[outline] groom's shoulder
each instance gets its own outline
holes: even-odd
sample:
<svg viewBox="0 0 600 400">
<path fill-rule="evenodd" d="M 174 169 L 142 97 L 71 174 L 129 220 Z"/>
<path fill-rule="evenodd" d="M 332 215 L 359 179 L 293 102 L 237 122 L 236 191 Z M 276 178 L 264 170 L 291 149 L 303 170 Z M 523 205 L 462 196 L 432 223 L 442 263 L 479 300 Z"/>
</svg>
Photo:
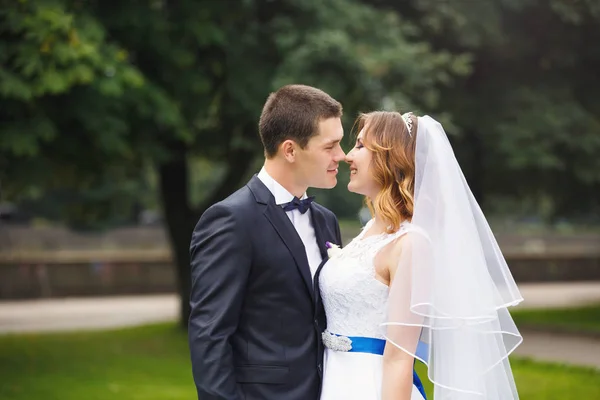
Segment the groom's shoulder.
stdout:
<svg viewBox="0 0 600 400">
<path fill-rule="evenodd" d="M 253 194 L 248 187 L 245 185 L 224 199 L 214 204 L 216 206 L 238 210 L 242 210 L 255 203 Z"/>
<path fill-rule="evenodd" d="M 252 205 L 255 202 L 251 190 L 245 185 L 224 199 L 217 203 L 224 207 L 231 207 L 237 209 L 241 207 Z"/>
<path fill-rule="evenodd" d="M 224 199 L 213 204 L 206 209 L 202 216 L 206 218 L 213 214 L 225 214 L 233 216 L 237 219 L 239 218 L 243 219 L 244 215 L 248 215 L 248 210 L 254 202 L 252 194 L 247 186 L 244 186 Z"/>
<path fill-rule="evenodd" d="M 324 206 L 316 202 L 314 202 L 313 205 L 322 213 L 327 217 L 331 219 L 337 220 L 337 218 L 335 214 L 330 210 Z"/>
</svg>

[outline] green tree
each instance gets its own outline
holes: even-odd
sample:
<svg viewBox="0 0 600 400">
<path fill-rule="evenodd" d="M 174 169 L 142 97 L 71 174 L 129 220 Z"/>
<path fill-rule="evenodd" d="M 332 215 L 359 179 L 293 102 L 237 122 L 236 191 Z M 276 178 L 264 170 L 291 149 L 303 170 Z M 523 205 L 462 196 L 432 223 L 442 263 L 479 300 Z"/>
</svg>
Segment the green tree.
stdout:
<svg viewBox="0 0 600 400">
<path fill-rule="evenodd" d="M 434 107 L 439 99 L 439 87 L 450 84 L 454 76 L 469 72 L 469 57 L 434 50 L 425 42 L 414 39 L 415 27 L 392 12 L 381 12 L 354 0 L 335 0 L 325 3 L 315 0 L 253 0 L 222 2 L 193 0 L 115 3 L 108 7 L 99 1 L 58 1 L 13 3 L 3 6 L 1 40 L 3 63 L 0 78 L 3 136 L 1 182 L 8 184 L 13 197 L 28 187 L 41 191 L 56 187 L 91 189 L 108 180 L 124 182 L 150 164 L 156 168 L 161 204 L 173 250 L 181 298 L 181 320 L 184 325 L 188 316 L 189 278 L 189 239 L 199 215 L 210 205 L 228 195 L 243 183 L 261 156 L 257 130 L 258 115 L 269 92 L 286 83 L 296 82 L 319 86 L 343 102 L 349 122 L 359 110 L 396 107 Z M 191 202 L 190 165 L 209 164 L 219 170 L 215 184 L 198 205 Z"/>
<path fill-rule="evenodd" d="M 442 2 L 435 0 L 415 0 L 408 2 L 396 2 L 388 0 L 368 0 L 372 4 L 384 9 L 394 9 L 420 27 L 419 37 L 432 45 L 435 50 L 445 50 L 455 54 L 469 54 L 473 57 L 472 72 L 442 90 L 439 105 L 452 116 L 455 146 L 476 197 L 485 204 L 497 198 L 510 198 L 514 205 L 528 201 L 531 205 L 528 211 L 534 213 L 548 200 L 550 205 L 546 213 L 550 218 L 600 211 L 600 160 L 596 155 L 600 150 L 600 117 L 599 86 L 600 52 L 597 46 L 589 45 L 600 39 L 600 3 L 590 0 L 571 1 L 565 0 L 513 0 L 466 2 Z"/>
<path fill-rule="evenodd" d="M 75 221 L 110 218 L 110 211 L 98 201 L 109 180 L 118 181 L 134 179 L 137 163 L 129 143 L 131 139 L 126 120 L 126 114 L 133 103 L 123 100 L 125 92 L 139 90 L 144 84 L 144 77 L 130 62 L 123 48 L 106 40 L 106 32 L 100 23 L 88 15 L 75 15 L 67 11 L 64 4 L 57 2 L 8 2 L 4 1 L 0 13 L 0 118 L 2 122 L 0 146 L 0 180 L 5 198 L 30 201 L 53 192 L 67 200 L 76 198 L 66 192 L 70 188 L 88 192 L 89 202 L 67 201 L 70 207 L 64 207 L 62 218 Z M 88 205 L 88 210 L 81 210 L 80 204 Z"/>
</svg>

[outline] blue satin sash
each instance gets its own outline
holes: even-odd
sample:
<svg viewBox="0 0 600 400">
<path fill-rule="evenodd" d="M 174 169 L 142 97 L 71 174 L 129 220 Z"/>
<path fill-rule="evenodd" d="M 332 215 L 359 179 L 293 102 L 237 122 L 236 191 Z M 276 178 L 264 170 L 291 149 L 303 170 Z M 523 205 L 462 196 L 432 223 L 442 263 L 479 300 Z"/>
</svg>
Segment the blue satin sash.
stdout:
<svg viewBox="0 0 600 400">
<path fill-rule="evenodd" d="M 349 336 L 348 338 L 352 341 L 352 348 L 347 352 L 355 352 L 375 354 L 379 355 L 383 355 L 386 343 L 386 340 L 376 338 L 364 337 L 353 337 Z M 417 388 L 423 397 L 426 400 L 426 395 L 421 381 L 415 370 L 413 368 L 413 383 Z M 424 352 L 427 350 L 422 348 L 421 350 Z M 340 335 L 334 334 L 337 336 L 342 336 Z M 423 345 L 420 342 L 419 345 Z"/>
</svg>

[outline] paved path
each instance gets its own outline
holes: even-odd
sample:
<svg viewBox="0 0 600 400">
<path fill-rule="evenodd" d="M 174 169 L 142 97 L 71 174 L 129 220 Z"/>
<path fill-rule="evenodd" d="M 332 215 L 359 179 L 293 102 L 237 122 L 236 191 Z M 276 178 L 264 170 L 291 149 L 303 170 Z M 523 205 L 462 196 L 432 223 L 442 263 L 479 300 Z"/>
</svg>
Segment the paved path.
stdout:
<svg viewBox="0 0 600 400">
<path fill-rule="evenodd" d="M 5 302 L 0 302 L 0 333 L 43 332 L 104 329 L 176 320 L 178 313 L 178 297 L 174 295 L 151 295 L 149 296 L 135 296 L 88 298 L 76 298 Z M 524 342 L 516 349 L 516 354 L 543 360 L 593 366 L 600 369 L 600 339 L 532 332 L 523 332 Z M 600 282 L 592 283 L 572 283 L 526 284 L 520 285 L 521 292 L 525 300 L 518 308 L 568 307 L 592 303 L 600 303 Z"/>
<path fill-rule="evenodd" d="M 593 367 L 600 370 L 600 340 L 588 337 L 582 337 L 574 335 L 561 335 L 539 332 L 532 332 L 527 331 L 521 332 L 523 335 L 523 342 L 515 351 L 516 355 L 528 357 L 538 360 Z"/>
<path fill-rule="evenodd" d="M 600 304 L 600 282 L 565 282 L 563 283 L 545 283 L 523 284 L 519 285 L 520 290 L 524 300 L 517 308 L 550 308 L 571 307 L 575 306 L 595 303 Z"/>
<path fill-rule="evenodd" d="M 69 331 L 76 330 L 92 330 L 141 325 L 149 323 L 171 321 L 177 320 L 179 301 L 177 295 L 165 295 L 129 296 L 90 298 L 74 298 L 22 301 L 0 302 L 0 333 L 37 332 Z"/>
</svg>

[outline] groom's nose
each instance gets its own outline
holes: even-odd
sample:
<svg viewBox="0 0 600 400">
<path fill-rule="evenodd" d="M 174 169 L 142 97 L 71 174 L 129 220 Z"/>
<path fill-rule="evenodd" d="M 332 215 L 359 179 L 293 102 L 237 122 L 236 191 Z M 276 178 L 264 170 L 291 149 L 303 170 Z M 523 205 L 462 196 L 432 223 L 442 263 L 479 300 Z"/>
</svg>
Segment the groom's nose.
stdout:
<svg viewBox="0 0 600 400">
<path fill-rule="evenodd" d="M 346 156 L 342 148 L 338 144 L 337 150 L 334 155 L 334 161 L 339 163 L 340 161 L 344 161 L 346 157 Z"/>
</svg>

